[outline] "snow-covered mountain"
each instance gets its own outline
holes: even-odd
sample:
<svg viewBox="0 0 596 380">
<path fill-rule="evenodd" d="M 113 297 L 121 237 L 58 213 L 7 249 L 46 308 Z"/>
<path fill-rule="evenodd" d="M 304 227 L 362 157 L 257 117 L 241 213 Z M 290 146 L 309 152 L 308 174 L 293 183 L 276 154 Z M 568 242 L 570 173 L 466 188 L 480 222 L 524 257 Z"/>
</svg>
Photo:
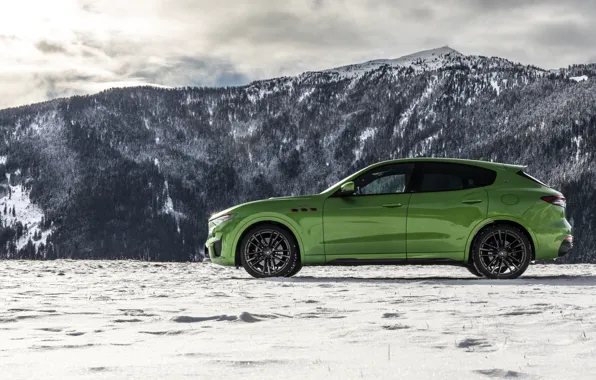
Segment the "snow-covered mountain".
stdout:
<svg viewBox="0 0 596 380">
<path fill-rule="evenodd" d="M 202 252 L 208 214 L 234 204 L 271 196 L 303 194 L 319 191 L 351 172 L 379 160 L 417 156 L 443 156 L 482 159 L 529 165 L 529 171 L 563 191 L 568 198 L 568 215 L 574 226 L 578 249 L 567 261 L 596 261 L 596 238 L 592 232 L 596 222 L 596 161 L 596 65 L 576 65 L 560 70 L 545 70 L 495 57 L 467 56 L 445 47 L 390 60 L 380 60 L 295 76 L 258 81 L 242 87 L 161 89 L 148 87 L 110 90 L 96 95 L 57 100 L 34 105 L 0 111 L 0 155 L 7 158 L 0 166 L 12 179 L 3 181 L 3 200 L 16 185 L 43 214 L 43 220 L 36 222 L 15 210 L 16 216 L 3 219 L 4 232 L 0 237 L 0 255 L 7 256 L 142 258 L 181 261 Z M 18 253 L 25 231 L 42 243 L 28 244 Z"/>
<path fill-rule="evenodd" d="M 327 70 L 323 72 L 336 73 L 343 78 L 352 78 L 363 75 L 367 72 L 378 69 L 384 66 L 395 68 L 404 67 L 411 67 L 417 72 L 440 69 L 457 63 L 461 63 L 466 57 L 455 50 L 446 46 L 439 48 L 422 51 L 395 59 L 384 59 L 374 60 L 359 64 L 354 64 Z"/>
</svg>

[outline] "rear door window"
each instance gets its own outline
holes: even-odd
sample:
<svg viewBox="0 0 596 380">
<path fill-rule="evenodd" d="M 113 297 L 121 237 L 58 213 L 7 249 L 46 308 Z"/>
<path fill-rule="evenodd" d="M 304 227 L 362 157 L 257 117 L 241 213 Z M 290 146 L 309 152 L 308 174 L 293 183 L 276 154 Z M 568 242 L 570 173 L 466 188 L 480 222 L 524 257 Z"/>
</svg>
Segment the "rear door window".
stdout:
<svg viewBox="0 0 596 380">
<path fill-rule="evenodd" d="M 496 172 L 488 169 L 463 164 L 451 163 L 425 162 L 416 164 L 421 166 L 418 172 L 418 185 L 416 190 L 419 192 L 433 192 L 462 190 L 488 186 L 494 183 L 496 176 Z"/>
</svg>

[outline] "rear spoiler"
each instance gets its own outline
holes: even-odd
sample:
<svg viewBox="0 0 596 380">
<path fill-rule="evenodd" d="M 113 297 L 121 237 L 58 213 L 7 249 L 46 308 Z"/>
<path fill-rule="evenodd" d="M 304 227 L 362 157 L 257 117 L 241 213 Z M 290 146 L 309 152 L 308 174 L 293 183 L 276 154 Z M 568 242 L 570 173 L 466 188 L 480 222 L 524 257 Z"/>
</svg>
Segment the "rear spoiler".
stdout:
<svg viewBox="0 0 596 380">
<path fill-rule="evenodd" d="M 527 167 L 527 165 L 518 165 L 506 164 L 502 164 L 504 168 L 505 169 L 509 171 L 517 172 L 525 170 Z"/>
</svg>

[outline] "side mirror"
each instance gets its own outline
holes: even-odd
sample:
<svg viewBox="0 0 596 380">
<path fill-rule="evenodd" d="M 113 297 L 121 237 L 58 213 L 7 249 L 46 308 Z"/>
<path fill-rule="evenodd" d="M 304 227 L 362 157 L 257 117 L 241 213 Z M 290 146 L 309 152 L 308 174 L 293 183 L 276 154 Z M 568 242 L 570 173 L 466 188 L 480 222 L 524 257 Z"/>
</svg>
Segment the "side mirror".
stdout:
<svg viewBox="0 0 596 380">
<path fill-rule="evenodd" d="M 345 183 L 340 187 L 339 195 L 343 196 L 347 196 L 352 195 L 355 191 L 355 186 L 354 182 L 350 181 Z"/>
</svg>

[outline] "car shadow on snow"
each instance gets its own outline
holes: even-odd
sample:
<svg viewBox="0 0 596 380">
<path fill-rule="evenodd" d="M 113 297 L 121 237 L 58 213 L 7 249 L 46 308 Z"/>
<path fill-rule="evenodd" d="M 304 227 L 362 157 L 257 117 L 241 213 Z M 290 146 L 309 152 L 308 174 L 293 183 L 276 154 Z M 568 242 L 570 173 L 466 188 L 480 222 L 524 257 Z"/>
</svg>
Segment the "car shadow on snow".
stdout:
<svg viewBox="0 0 596 380">
<path fill-rule="evenodd" d="M 566 275 L 550 275 L 548 276 L 523 276 L 517 279 L 509 280 L 494 280 L 469 277 L 424 276 L 390 277 L 359 277 L 349 276 L 345 277 L 303 276 L 297 276 L 290 278 L 270 278 L 261 280 L 274 282 L 295 283 L 384 283 L 392 284 L 425 282 L 432 283 L 441 283 L 447 285 L 522 285 L 540 285 L 563 286 L 592 286 L 596 285 L 596 276 Z"/>
</svg>

